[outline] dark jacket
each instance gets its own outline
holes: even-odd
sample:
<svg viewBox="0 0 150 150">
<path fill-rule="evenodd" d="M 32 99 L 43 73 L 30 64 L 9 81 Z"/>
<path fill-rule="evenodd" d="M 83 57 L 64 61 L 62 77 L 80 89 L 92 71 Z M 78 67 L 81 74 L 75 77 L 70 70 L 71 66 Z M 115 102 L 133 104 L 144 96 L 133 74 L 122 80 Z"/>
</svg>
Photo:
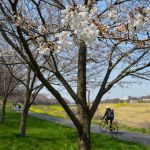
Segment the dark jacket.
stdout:
<svg viewBox="0 0 150 150">
<path fill-rule="evenodd" d="M 103 119 L 106 118 L 114 118 L 114 111 L 112 109 L 108 108 L 107 108 L 103 117 Z"/>
</svg>

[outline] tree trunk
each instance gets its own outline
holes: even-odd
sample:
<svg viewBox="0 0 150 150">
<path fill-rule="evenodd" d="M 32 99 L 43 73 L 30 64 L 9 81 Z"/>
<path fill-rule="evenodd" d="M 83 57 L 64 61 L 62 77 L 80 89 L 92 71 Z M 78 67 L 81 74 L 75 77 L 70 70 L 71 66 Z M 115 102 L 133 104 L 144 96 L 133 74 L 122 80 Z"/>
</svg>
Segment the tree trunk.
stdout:
<svg viewBox="0 0 150 150">
<path fill-rule="evenodd" d="M 86 59 L 87 51 L 85 43 L 82 41 L 80 41 L 79 45 L 78 62 L 78 69 L 77 86 L 77 96 L 78 100 L 83 104 L 77 104 L 77 116 L 79 121 L 81 125 L 81 129 L 79 128 L 77 128 L 78 134 L 78 140 L 77 138 L 78 148 L 80 150 L 90 150 L 91 146 L 90 137 L 90 126 L 91 122 L 89 113 L 89 109 L 87 105 L 86 96 Z"/>
<path fill-rule="evenodd" d="M 21 137 L 25 137 L 26 133 L 26 126 L 27 122 L 28 112 L 29 108 L 26 106 L 25 106 L 22 113 L 21 120 L 20 131 L 20 135 Z"/>
<path fill-rule="evenodd" d="M 2 102 L 2 110 L 1 123 L 4 123 L 5 121 L 5 116 L 6 108 L 7 98 L 4 98 Z"/>
<path fill-rule="evenodd" d="M 91 148 L 90 133 L 90 128 L 91 122 L 88 115 L 86 114 L 80 106 L 78 106 L 78 118 L 82 126 L 82 129 L 78 129 L 77 132 L 78 130 L 77 134 L 78 132 L 78 137 L 77 141 L 78 145 L 78 150 L 90 150 Z"/>
<path fill-rule="evenodd" d="M 90 130 L 88 125 L 87 124 L 85 129 L 84 127 L 84 131 L 80 132 L 79 130 L 78 133 L 78 137 L 77 141 L 78 145 L 78 150 L 90 150 L 91 148 L 90 134 Z"/>
</svg>

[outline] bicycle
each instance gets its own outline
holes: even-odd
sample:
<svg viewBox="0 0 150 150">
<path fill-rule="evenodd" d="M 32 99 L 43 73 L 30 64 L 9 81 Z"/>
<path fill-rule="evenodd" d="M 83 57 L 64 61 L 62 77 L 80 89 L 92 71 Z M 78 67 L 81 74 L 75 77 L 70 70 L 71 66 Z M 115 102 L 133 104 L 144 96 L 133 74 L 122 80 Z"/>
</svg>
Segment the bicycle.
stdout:
<svg viewBox="0 0 150 150">
<path fill-rule="evenodd" d="M 118 127 L 117 123 L 113 122 L 111 125 L 109 122 L 108 126 L 105 120 L 103 120 L 99 123 L 100 131 L 102 132 L 106 132 L 108 129 L 111 133 L 116 134 L 118 133 Z"/>
</svg>

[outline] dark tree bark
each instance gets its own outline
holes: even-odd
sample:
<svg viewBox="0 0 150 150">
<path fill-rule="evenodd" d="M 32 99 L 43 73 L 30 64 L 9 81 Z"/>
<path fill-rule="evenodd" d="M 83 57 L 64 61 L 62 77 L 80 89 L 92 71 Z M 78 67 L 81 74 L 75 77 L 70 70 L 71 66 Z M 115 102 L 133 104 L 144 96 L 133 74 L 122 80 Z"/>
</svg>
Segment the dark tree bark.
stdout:
<svg viewBox="0 0 150 150">
<path fill-rule="evenodd" d="M 5 119 L 5 114 L 6 110 L 5 112 L 6 108 L 7 98 L 6 96 L 2 101 L 2 112 L 1 119 L 1 123 L 4 123 Z"/>
<path fill-rule="evenodd" d="M 78 142 L 77 140 L 78 145 L 78 149 L 81 150 L 90 150 L 91 145 L 90 138 L 90 126 L 91 120 L 90 122 L 89 112 L 86 99 L 86 55 L 87 51 L 86 48 L 85 43 L 81 41 L 79 44 L 78 64 L 78 71 L 77 84 L 77 96 L 78 100 L 83 104 L 77 104 L 77 111 L 78 119 L 81 125 L 81 128 L 78 128 Z"/>
<path fill-rule="evenodd" d="M 29 108 L 27 105 L 25 105 L 23 110 L 21 118 L 20 131 L 20 135 L 21 137 L 25 137 L 26 133 L 27 120 Z"/>
<path fill-rule="evenodd" d="M 77 141 L 78 145 L 78 149 L 81 150 L 90 150 L 91 146 L 90 135 L 90 128 L 91 120 L 90 120 L 88 115 L 87 114 L 82 108 L 83 107 L 78 106 L 78 117 L 79 121 L 81 124 L 82 128 L 78 129 L 80 128 L 77 129 L 78 137 Z"/>
</svg>

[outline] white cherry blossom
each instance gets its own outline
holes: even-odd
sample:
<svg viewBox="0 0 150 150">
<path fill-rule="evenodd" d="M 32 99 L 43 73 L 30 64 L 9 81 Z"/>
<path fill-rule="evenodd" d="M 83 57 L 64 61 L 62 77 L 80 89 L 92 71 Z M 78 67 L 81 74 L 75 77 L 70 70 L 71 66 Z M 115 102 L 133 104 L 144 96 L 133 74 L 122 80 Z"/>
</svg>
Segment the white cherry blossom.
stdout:
<svg viewBox="0 0 150 150">
<path fill-rule="evenodd" d="M 42 46 L 41 46 L 36 50 L 38 50 L 40 54 L 47 55 L 49 55 L 50 51 L 50 48 Z"/>
<path fill-rule="evenodd" d="M 64 10 L 61 11 L 62 15 L 62 21 L 61 19 L 62 26 L 70 26 L 70 28 L 79 40 L 83 40 L 87 46 L 91 45 L 92 43 L 96 41 L 96 40 L 99 35 L 99 31 L 96 25 L 93 23 L 92 22 L 93 19 L 96 18 L 97 12 L 97 8 L 95 7 L 89 11 L 88 12 L 88 8 L 82 5 L 78 5 L 74 8 L 70 7 L 68 7 Z M 72 33 L 69 31 L 63 31 L 56 35 L 56 37 L 60 40 L 57 42 L 59 46 L 58 47 L 59 51 L 61 49 L 71 49 L 72 43 L 73 43 L 73 39 L 71 36 Z"/>
</svg>

